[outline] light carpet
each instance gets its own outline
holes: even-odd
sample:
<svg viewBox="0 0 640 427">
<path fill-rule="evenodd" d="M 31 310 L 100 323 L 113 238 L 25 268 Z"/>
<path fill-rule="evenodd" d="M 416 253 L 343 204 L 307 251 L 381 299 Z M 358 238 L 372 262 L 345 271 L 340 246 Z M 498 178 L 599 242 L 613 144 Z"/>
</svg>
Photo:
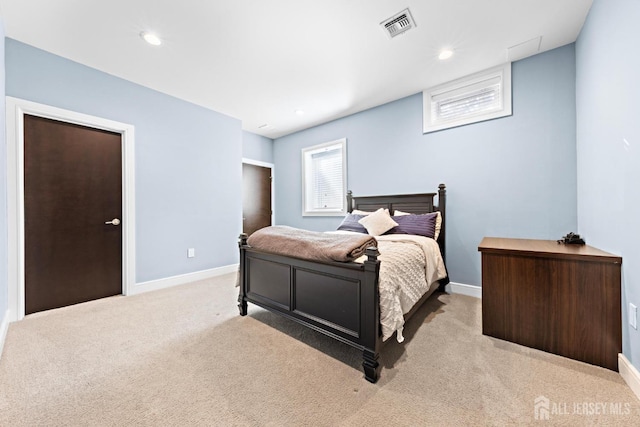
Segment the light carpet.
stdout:
<svg viewBox="0 0 640 427">
<path fill-rule="evenodd" d="M 160 426 L 311 426 L 524 425 L 640 425 L 640 403 L 615 372 L 481 335 L 481 301 L 461 295 L 434 294 L 406 325 L 404 344 L 398 344 L 393 338 L 383 349 L 381 378 L 376 385 L 365 381 L 361 369 L 361 352 L 250 304 L 248 317 L 239 317 L 236 305 L 235 274 L 130 297 L 115 297 L 35 314 L 10 325 L 0 363 L 0 426 Z M 534 404 L 536 398 L 540 407 L 537 419 Z"/>
</svg>

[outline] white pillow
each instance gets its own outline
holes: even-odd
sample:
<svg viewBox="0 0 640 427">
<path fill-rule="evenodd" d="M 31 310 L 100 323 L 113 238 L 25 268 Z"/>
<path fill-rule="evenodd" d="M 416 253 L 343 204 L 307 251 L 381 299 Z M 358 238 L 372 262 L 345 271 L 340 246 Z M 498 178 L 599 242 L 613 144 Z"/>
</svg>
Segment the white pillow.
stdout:
<svg viewBox="0 0 640 427">
<path fill-rule="evenodd" d="M 376 211 L 364 217 L 358 221 L 361 224 L 365 227 L 370 235 L 375 236 L 379 236 L 383 234 L 394 227 L 398 225 L 390 216 L 388 210 L 381 208 Z"/>
<path fill-rule="evenodd" d="M 354 209 L 351 213 L 355 215 L 365 215 L 363 216 L 369 215 L 374 212 L 366 211 L 365 211 Z M 385 208 L 384 210 L 388 213 L 389 213 L 388 209 Z"/>
<path fill-rule="evenodd" d="M 437 240 L 441 229 L 442 221 L 442 216 L 440 211 L 436 211 L 437 213 L 435 227 L 434 240 Z M 398 216 L 411 215 L 413 214 L 397 210 L 394 211 L 394 216 Z"/>
</svg>

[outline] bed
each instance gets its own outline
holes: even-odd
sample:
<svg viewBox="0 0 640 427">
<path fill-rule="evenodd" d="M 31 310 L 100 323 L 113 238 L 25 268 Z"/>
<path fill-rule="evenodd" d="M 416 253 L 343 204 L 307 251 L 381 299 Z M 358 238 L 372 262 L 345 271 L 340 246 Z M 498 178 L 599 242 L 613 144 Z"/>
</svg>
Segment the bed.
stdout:
<svg viewBox="0 0 640 427">
<path fill-rule="evenodd" d="M 263 251 L 249 246 L 247 235 L 241 233 L 239 241 L 240 254 L 238 307 L 242 317 L 247 314 L 247 303 L 251 303 L 283 316 L 363 351 L 363 366 L 365 378 L 374 384 L 379 378 L 381 366 L 378 361 L 383 342 L 380 314 L 380 254 L 377 247 L 367 247 L 365 253 L 366 259 L 362 262 L 347 262 L 315 261 Z M 439 211 L 442 219 L 437 245 L 444 261 L 445 257 L 446 215 L 446 187 L 441 183 L 436 193 L 356 197 L 349 191 L 347 197 L 348 213 L 357 210 L 370 212 L 383 208 L 391 212 L 400 211 L 412 214 L 425 214 Z M 431 284 L 409 312 L 404 315 L 406 321 L 429 296 L 439 289 L 443 291 L 449 277 L 444 277 Z M 438 195 L 438 206 L 434 204 L 434 197 Z"/>
</svg>

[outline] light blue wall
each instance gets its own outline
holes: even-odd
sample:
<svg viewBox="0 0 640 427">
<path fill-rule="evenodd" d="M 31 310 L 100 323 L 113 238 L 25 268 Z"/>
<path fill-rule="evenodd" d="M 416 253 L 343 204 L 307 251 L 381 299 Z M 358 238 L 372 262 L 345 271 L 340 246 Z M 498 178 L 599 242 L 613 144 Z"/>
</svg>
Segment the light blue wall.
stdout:
<svg viewBox="0 0 640 427">
<path fill-rule="evenodd" d="M 135 125 L 136 233 L 136 267 L 137 283 L 232 264 L 238 262 L 237 237 L 241 229 L 241 178 L 242 136 L 241 121 L 129 82 L 10 39 L 6 39 L 6 87 L 7 95 Z M 189 259 L 186 252 L 189 247 L 196 248 L 196 257 Z"/>
<path fill-rule="evenodd" d="M 243 158 L 269 163 L 273 163 L 273 140 L 269 138 L 246 131 L 242 131 L 243 141 L 242 150 L 243 154 Z"/>
<path fill-rule="evenodd" d="M 627 324 L 627 307 L 630 302 L 640 307 L 640 246 L 637 240 L 640 234 L 640 109 L 637 98 L 640 93 L 640 59 L 637 43 L 640 38 L 640 3 L 636 0 L 595 0 L 576 44 L 577 139 L 578 205 L 578 228 L 589 244 L 623 256 L 623 299 L 622 304 L 623 352 L 636 367 L 640 369 L 640 334 Z"/>
<path fill-rule="evenodd" d="M 481 285 L 481 266 L 477 246 L 484 236 L 556 239 L 576 227 L 575 62 L 575 50 L 572 44 L 514 63 L 512 69 L 513 91 L 513 116 L 422 135 L 422 95 L 418 94 L 335 121 L 274 140 L 274 160 L 278 173 L 276 211 L 276 223 L 314 230 L 335 229 L 341 218 L 301 217 L 301 179 L 300 150 L 304 147 L 345 137 L 348 141 L 348 187 L 357 195 L 410 193 L 435 191 L 439 183 L 447 184 L 447 264 L 452 281 L 474 285 Z"/>
<path fill-rule="evenodd" d="M 7 164 L 7 151 L 5 125 L 5 102 L 0 102 L 0 207 L 0 325 L 8 309 L 8 235 L 7 212 L 7 172 L 6 168 Z M 5 65 L 4 44 L 0 42 L 0 99 L 4 101 L 5 95 Z M 1 16 L 0 19 L 0 40 L 4 40 L 4 24 Z M 0 341 L 0 348 L 2 343 Z"/>
</svg>

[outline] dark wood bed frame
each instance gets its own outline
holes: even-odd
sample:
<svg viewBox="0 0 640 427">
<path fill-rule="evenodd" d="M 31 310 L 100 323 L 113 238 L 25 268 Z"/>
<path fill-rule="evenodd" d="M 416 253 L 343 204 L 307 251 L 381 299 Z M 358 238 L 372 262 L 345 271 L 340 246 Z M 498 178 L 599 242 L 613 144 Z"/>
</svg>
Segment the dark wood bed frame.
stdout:
<svg viewBox="0 0 640 427">
<path fill-rule="evenodd" d="M 367 259 L 364 263 L 314 262 L 260 251 L 247 246 L 247 234 L 241 234 L 239 244 L 240 254 L 238 307 L 242 316 L 247 315 L 247 303 L 250 302 L 350 345 L 363 351 L 363 365 L 366 380 L 374 383 L 378 380 L 381 367 L 378 360 L 382 342 L 378 288 L 380 265 L 378 248 L 371 247 L 366 250 Z M 373 211 L 379 208 L 388 208 L 392 214 L 396 210 L 417 214 L 441 211 L 442 225 L 438 240 L 443 258 L 445 257 L 446 201 L 445 184 L 440 184 L 438 192 L 421 194 L 360 197 L 353 197 L 349 190 L 347 197 L 348 211 L 358 210 Z M 415 306 L 410 315 L 439 287 L 443 290 L 445 285 L 449 282 L 447 278 L 435 284 Z M 434 198 L 438 194 L 438 206 L 434 206 Z"/>
</svg>

